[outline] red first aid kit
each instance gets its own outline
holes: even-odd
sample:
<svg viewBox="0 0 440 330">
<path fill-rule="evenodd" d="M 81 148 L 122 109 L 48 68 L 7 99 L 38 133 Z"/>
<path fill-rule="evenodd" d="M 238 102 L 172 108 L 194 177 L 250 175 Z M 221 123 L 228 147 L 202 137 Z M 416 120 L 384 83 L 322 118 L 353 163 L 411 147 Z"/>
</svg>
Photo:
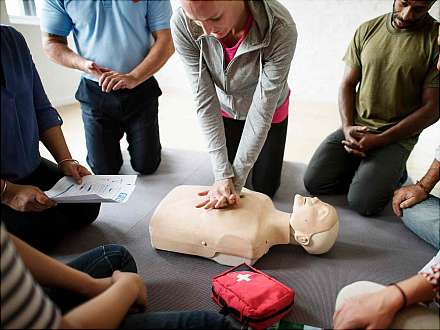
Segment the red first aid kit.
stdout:
<svg viewBox="0 0 440 330">
<path fill-rule="evenodd" d="M 226 271 L 212 279 L 212 298 L 218 305 L 222 307 L 221 313 L 230 315 L 239 321 L 255 329 L 265 329 L 283 318 L 288 313 L 294 302 L 294 291 L 280 282 L 260 271 L 246 264 L 243 264 Z M 247 270 L 238 270 L 243 268 Z"/>
</svg>

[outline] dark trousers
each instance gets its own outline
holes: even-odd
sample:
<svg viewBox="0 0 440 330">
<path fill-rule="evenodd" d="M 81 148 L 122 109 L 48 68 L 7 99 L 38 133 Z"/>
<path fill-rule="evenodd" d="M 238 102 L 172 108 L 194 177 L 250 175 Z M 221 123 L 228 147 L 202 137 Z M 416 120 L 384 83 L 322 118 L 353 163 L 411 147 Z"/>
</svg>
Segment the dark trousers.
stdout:
<svg viewBox="0 0 440 330">
<path fill-rule="evenodd" d="M 83 78 L 80 83 L 75 97 L 81 104 L 82 116 L 85 132 L 87 151 L 87 162 L 94 173 L 103 175 L 118 174 L 123 162 L 120 146 L 120 142 L 125 132 L 129 146 L 128 149 L 133 169 L 141 174 L 150 174 L 155 172 L 161 162 L 161 149 L 158 119 L 158 98 L 162 93 L 156 81 L 153 77 L 131 90 L 126 89 L 107 93 L 103 92 L 96 82 Z"/>
<path fill-rule="evenodd" d="M 253 190 L 263 193 L 271 197 L 273 197 L 280 185 L 280 181 L 287 131 L 288 119 L 286 118 L 283 122 L 276 124 L 272 124 L 262 149 L 252 169 L 252 186 Z M 245 121 L 236 120 L 223 117 L 228 155 L 229 162 L 233 163 L 237 152 L 244 127 Z"/>
<path fill-rule="evenodd" d="M 401 184 L 402 178 L 405 174 L 406 164 L 410 152 L 398 143 L 391 144 L 382 148 L 367 152 L 367 158 L 361 158 L 347 153 L 341 142 L 344 138 L 343 130 L 339 129 L 327 137 L 316 150 L 305 173 L 304 182 L 306 188 L 312 195 L 348 193 L 347 197 L 350 207 L 362 215 L 369 216 L 379 213 L 392 198 L 394 190 Z"/>
<path fill-rule="evenodd" d="M 186 312 L 149 312 L 128 314 L 121 324 L 120 328 L 133 329 L 222 329 L 231 328 L 234 323 L 230 322 L 229 319 L 218 313 L 207 311 L 188 311 Z M 88 274 L 95 278 L 101 278 L 110 277 L 115 270 L 119 270 L 125 272 L 137 272 L 136 264 L 134 259 L 127 249 L 118 245 L 104 245 L 87 252 L 71 262 L 67 265 Z M 65 313 L 86 301 L 83 297 L 77 295 L 65 290 L 54 288 L 45 288 L 45 291 L 55 304 Z M 99 317 L 105 317 L 104 314 Z"/>
<path fill-rule="evenodd" d="M 1 203 L 1 217 L 9 232 L 15 235 L 33 246 L 43 250 L 49 249 L 62 240 L 65 234 L 70 231 L 87 225 L 91 223 L 97 218 L 100 208 L 100 204 L 92 203 L 86 203 L 82 204 L 61 204 L 41 212 L 22 212 L 16 211 Z M 32 185 L 37 187 L 44 191 L 49 190 L 58 180 L 64 176 L 55 164 L 43 158 L 42 159 L 40 165 L 31 175 L 14 183 L 22 185 Z"/>
</svg>

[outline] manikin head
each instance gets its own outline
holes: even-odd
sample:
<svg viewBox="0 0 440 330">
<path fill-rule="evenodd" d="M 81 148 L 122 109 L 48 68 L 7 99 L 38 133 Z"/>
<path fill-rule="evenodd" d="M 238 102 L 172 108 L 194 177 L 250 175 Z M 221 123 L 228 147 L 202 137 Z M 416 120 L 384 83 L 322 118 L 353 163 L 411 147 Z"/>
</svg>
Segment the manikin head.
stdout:
<svg viewBox="0 0 440 330">
<path fill-rule="evenodd" d="M 338 235 L 339 225 L 339 221 L 337 213 L 334 207 L 322 201 L 315 197 L 304 197 L 299 194 L 295 195 L 293 209 L 290 219 L 291 235 L 291 242 L 295 241 L 304 247 L 307 252 L 311 254 L 321 254 L 327 252 L 334 244 Z"/>
<path fill-rule="evenodd" d="M 428 13 L 435 1 L 431 0 L 395 0 L 393 7 L 393 26 L 398 29 L 409 29 L 416 25 L 422 21 L 427 17 Z"/>
<path fill-rule="evenodd" d="M 247 17 L 246 12 L 246 6 L 244 1 L 208 1 L 186 0 L 181 0 L 180 2 L 186 16 L 203 29 L 205 35 L 211 35 L 218 39 L 224 38 L 233 31 L 241 28 Z"/>
</svg>

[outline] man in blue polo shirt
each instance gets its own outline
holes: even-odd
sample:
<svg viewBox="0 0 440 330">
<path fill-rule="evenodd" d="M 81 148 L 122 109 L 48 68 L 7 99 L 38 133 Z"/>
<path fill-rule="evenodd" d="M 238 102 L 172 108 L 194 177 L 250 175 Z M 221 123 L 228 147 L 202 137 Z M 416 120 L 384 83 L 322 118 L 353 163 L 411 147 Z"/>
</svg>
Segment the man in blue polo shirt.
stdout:
<svg viewBox="0 0 440 330">
<path fill-rule="evenodd" d="M 88 154 L 86 160 L 95 174 L 117 174 L 123 162 L 120 146 L 120 139 L 126 134 L 133 169 L 142 174 L 150 174 L 156 171 L 161 159 L 161 149 L 158 120 L 158 98 L 162 92 L 153 76 L 167 61 L 174 51 L 169 24 L 172 12 L 169 1 L 135 0 L 130 1 L 96 0 L 42 0 L 40 16 L 44 50 L 50 59 L 64 66 L 84 71 L 76 96 L 81 104 Z M 72 51 L 68 46 L 67 37 L 72 32 L 77 52 Z"/>
<path fill-rule="evenodd" d="M 49 248 L 59 241 L 66 232 L 93 222 L 98 216 L 100 204 L 61 204 L 57 205 L 42 192 L 49 189 L 64 175 L 73 177 L 78 183 L 82 177 L 91 173 L 72 158 L 61 129 L 62 120 L 50 103 L 44 91 L 42 84 L 23 36 L 12 27 L 0 26 L 1 61 L 0 63 L 1 117 L 1 218 L 9 231 L 37 248 Z M 53 156 L 57 164 L 41 157 L 39 151 L 39 140 L 43 143 Z"/>
</svg>

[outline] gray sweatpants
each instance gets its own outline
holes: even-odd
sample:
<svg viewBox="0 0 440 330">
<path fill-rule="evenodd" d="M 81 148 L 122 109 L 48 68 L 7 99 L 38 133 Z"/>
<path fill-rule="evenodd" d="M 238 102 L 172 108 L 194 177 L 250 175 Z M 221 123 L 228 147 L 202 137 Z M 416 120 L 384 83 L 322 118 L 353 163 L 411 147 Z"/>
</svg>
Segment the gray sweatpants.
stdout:
<svg viewBox="0 0 440 330">
<path fill-rule="evenodd" d="M 405 172 L 406 164 L 410 152 L 398 143 L 391 144 L 379 149 L 369 151 L 366 158 L 361 158 L 347 153 L 341 142 L 344 138 L 343 130 L 339 129 L 327 137 L 316 150 L 309 164 L 304 177 L 304 183 L 307 190 L 313 195 L 347 193 L 347 197 L 350 207 L 363 215 L 369 216 L 379 213 L 392 198 L 394 190 L 402 183 L 401 179 Z"/>
</svg>

